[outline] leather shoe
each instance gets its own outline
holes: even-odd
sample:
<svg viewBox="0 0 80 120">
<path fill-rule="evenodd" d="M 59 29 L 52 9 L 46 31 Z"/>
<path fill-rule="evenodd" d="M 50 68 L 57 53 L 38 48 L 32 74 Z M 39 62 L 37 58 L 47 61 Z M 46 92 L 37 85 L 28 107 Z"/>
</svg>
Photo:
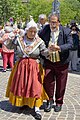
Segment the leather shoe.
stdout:
<svg viewBox="0 0 80 120">
<path fill-rule="evenodd" d="M 47 103 L 47 105 L 44 110 L 46 112 L 50 112 L 52 108 L 53 102 L 53 100 L 48 100 Z"/>
<path fill-rule="evenodd" d="M 41 120 L 42 117 L 41 114 L 37 113 L 35 113 L 35 119 L 40 120 Z"/>
<path fill-rule="evenodd" d="M 55 113 L 56 112 L 60 112 L 62 108 L 62 105 L 56 105 L 54 108 Z"/>
</svg>

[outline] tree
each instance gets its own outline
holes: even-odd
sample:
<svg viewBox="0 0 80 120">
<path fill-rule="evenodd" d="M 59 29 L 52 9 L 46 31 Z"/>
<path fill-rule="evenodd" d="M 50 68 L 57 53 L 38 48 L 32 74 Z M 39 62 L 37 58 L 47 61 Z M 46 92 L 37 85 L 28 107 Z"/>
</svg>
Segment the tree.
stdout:
<svg viewBox="0 0 80 120">
<path fill-rule="evenodd" d="M 50 14 L 48 13 L 50 13 L 52 8 L 52 4 L 53 0 L 30 0 L 30 3 L 28 5 L 28 10 L 29 14 L 33 16 L 36 22 L 38 19 L 39 14 L 43 14 L 41 13 L 48 15 Z"/>
<path fill-rule="evenodd" d="M 60 8 L 61 20 L 63 24 L 68 23 L 72 20 L 76 20 L 78 23 L 80 20 L 80 2 L 76 0 L 75 1 L 74 3 L 74 0 L 60 0 L 61 6 L 60 4 Z"/>
<path fill-rule="evenodd" d="M 30 0 L 30 2 L 28 3 L 24 3 L 23 5 L 22 0 L 0 0 L 0 17 L 1 15 L 0 23 L 7 22 L 5 21 L 9 20 L 10 17 L 12 17 L 15 19 L 13 20 L 20 19 L 24 19 L 22 18 L 27 19 L 29 16 L 29 14 L 35 17 L 34 18 L 37 22 L 38 18 L 38 15 L 42 13 L 46 14 L 48 15 L 50 11 L 51 13 L 52 5 L 52 1 L 54 0 Z"/>
<path fill-rule="evenodd" d="M 78 0 L 79 1 L 80 3 L 80 0 Z"/>
<path fill-rule="evenodd" d="M 19 17 L 21 16 L 22 18 L 21 14 L 22 15 L 23 12 L 24 14 L 24 7 L 21 0 L 16 0 L 18 1 L 14 0 L 0 0 L 0 14 L 1 18 L 0 23 L 3 23 L 7 21 L 7 19 L 8 21 L 11 16 L 12 18 L 13 16 L 14 20 Z"/>
<path fill-rule="evenodd" d="M 60 4 L 60 18 L 63 24 L 68 23 L 73 19 L 75 19 L 78 23 L 80 20 L 80 1 L 79 3 L 80 0 L 78 1 L 79 0 L 75 0 L 75 3 L 74 0 L 59 0 Z M 34 18 L 36 22 L 38 19 L 38 15 L 42 13 L 46 14 L 48 17 L 49 14 L 52 10 L 52 4 L 53 0 L 30 0 L 30 2 L 28 4 L 27 8 L 28 14 L 32 15 Z"/>
<path fill-rule="evenodd" d="M 37 23 L 38 19 L 39 14 L 43 14 L 42 13 L 47 15 L 48 16 L 50 12 L 51 14 L 52 8 L 52 4 L 53 0 L 28 0 L 30 1 L 26 3 L 22 3 L 22 0 L 0 0 L 0 15 L 1 19 L 0 20 L 0 24 L 6 22 L 8 20 L 9 20 L 10 17 L 12 17 L 15 19 L 13 20 L 21 19 L 25 19 L 23 20 L 29 19 L 29 14 L 30 16 L 31 14 Z M 73 19 L 75 19 L 78 23 L 80 20 L 80 0 L 59 0 L 60 4 L 60 18 L 63 24 L 68 23 Z"/>
</svg>

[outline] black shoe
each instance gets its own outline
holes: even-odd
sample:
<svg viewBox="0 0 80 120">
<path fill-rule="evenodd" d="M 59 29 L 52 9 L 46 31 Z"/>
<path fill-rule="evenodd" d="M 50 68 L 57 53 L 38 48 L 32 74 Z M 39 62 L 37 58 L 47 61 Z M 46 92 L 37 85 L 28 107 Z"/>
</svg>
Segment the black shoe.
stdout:
<svg viewBox="0 0 80 120">
<path fill-rule="evenodd" d="M 47 103 L 47 105 L 44 110 L 46 112 L 50 112 L 52 108 L 53 102 L 53 100 L 48 100 Z"/>
<path fill-rule="evenodd" d="M 54 111 L 57 112 L 61 111 L 62 107 L 61 105 L 57 105 L 54 107 Z"/>
<path fill-rule="evenodd" d="M 35 113 L 35 119 L 39 120 L 43 119 L 42 118 L 41 114 L 40 114 L 36 112 Z"/>
</svg>

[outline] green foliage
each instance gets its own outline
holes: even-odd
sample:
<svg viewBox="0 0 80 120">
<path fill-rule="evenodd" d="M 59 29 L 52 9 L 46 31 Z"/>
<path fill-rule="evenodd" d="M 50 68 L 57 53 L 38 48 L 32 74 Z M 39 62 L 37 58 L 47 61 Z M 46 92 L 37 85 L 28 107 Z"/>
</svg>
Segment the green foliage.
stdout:
<svg viewBox="0 0 80 120">
<path fill-rule="evenodd" d="M 29 19 L 29 14 L 30 16 L 31 14 L 37 23 L 38 19 L 39 14 L 43 14 L 42 13 L 47 15 L 47 17 L 52 10 L 52 4 L 53 0 L 26 0 L 30 2 L 25 3 L 22 3 L 22 0 L 0 0 L 0 24 L 6 22 L 8 20 L 9 20 L 10 17 L 13 17 L 15 21 L 16 20 L 21 19 L 27 20 L 25 19 Z M 74 19 L 78 22 L 80 22 L 80 0 L 59 0 L 60 4 L 60 18 L 63 24 L 68 23 L 72 20 Z"/>
<path fill-rule="evenodd" d="M 39 14 L 43 14 L 41 13 L 48 15 L 49 15 L 50 11 L 51 13 L 52 5 L 52 1 L 54 0 L 30 0 L 29 7 L 29 14 L 30 14 L 35 17 L 34 18 L 37 22 Z"/>
<path fill-rule="evenodd" d="M 61 20 L 63 24 L 68 23 L 70 23 L 71 20 L 76 20 L 76 22 L 79 22 L 80 20 L 80 2 L 77 0 L 73 1 L 75 0 L 60 0 L 61 6 L 60 4 L 60 8 Z"/>
<path fill-rule="evenodd" d="M 9 20 L 10 17 L 13 17 L 15 21 L 16 18 L 18 18 L 22 16 L 22 13 L 24 13 L 24 7 L 21 0 L 0 0 L 0 17 L 1 15 L 0 23 L 7 22 L 5 21 Z"/>
</svg>

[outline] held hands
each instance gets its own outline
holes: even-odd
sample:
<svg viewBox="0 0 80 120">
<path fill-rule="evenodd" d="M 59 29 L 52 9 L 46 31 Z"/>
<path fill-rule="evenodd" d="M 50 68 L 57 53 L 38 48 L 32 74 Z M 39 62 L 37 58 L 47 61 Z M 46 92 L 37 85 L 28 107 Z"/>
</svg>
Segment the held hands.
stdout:
<svg viewBox="0 0 80 120">
<path fill-rule="evenodd" d="M 56 51 L 60 51 L 60 47 L 59 46 L 55 44 L 51 44 L 48 49 L 49 49 L 50 52 Z"/>
</svg>

